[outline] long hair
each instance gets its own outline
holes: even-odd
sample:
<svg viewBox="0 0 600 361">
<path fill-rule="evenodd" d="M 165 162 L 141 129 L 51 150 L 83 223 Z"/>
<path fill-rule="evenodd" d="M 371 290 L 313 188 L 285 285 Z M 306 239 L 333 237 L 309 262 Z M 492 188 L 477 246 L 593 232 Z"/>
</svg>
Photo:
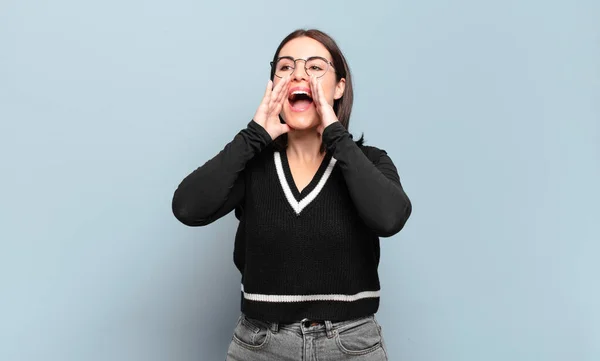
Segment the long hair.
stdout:
<svg viewBox="0 0 600 361">
<path fill-rule="evenodd" d="M 342 97 L 334 101 L 333 109 L 340 123 L 348 130 L 353 103 L 353 87 L 351 73 L 349 67 L 345 58 L 339 47 L 333 38 L 327 34 L 317 29 L 298 29 L 286 36 L 281 42 L 275 52 L 273 59 L 274 65 L 282 48 L 290 41 L 296 38 L 303 37 L 309 37 L 321 43 L 328 51 L 331 54 L 336 76 L 336 82 L 339 82 L 343 77 L 345 80 L 345 88 Z M 274 141 L 277 149 L 285 149 L 287 142 L 287 134 L 283 134 Z M 270 79 L 273 80 L 275 73 L 275 66 L 271 67 Z M 357 142 L 358 146 L 363 144 L 363 136 Z"/>
</svg>

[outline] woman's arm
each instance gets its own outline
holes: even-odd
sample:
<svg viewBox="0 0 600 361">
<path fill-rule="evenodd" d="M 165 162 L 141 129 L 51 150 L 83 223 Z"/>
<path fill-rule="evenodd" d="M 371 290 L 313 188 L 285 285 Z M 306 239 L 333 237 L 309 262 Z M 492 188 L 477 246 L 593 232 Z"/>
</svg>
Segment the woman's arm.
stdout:
<svg viewBox="0 0 600 361">
<path fill-rule="evenodd" d="M 175 217 L 184 224 L 190 226 L 203 226 L 211 223 L 232 211 L 244 198 L 244 181 L 243 172 L 247 162 L 266 147 L 271 141 L 271 137 L 264 128 L 252 120 L 246 128 L 240 131 L 231 142 L 227 144 L 221 152 L 183 179 L 174 193 L 172 204 L 172 210 Z"/>
<path fill-rule="evenodd" d="M 323 142 L 336 160 L 342 171 L 351 196 L 359 214 L 367 226 L 373 230 L 378 236 L 389 237 L 399 232 L 404 226 L 412 211 L 412 205 L 402 186 L 395 166 L 385 151 L 373 147 L 369 150 L 374 152 L 374 161 L 370 160 L 352 139 L 350 135 L 340 122 L 335 122 L 325 128 L 323 134 Z"/>
</svg>

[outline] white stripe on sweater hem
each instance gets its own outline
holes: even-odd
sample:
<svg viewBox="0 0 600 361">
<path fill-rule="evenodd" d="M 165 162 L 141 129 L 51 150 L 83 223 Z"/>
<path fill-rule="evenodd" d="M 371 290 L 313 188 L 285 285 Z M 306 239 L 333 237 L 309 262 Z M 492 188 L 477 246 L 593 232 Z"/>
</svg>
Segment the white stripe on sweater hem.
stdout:
<svg viewBox="0 0 600 361">
<path fill-rule="evenodd" d="M 336 159 L 332 157 L 324 173 L 315 188 L 304 198 L 299 203 L 295 198 L 288 183 L 284 172 L 280 152 L 274 152 L 274 159 L 279 180 L 284 192 L 285 196 L 297 215 L 299 215 L 304 208 L 315 199 L 322 189 L 330 176 L 337 161 Z"/>
<path fill-rule="evenodd" d="M 380 298 L 380 291 L 365 291 L 353 295 L 337 294 L 327 294 L 305 295 L 274 295 L 258 294 L 246 293 L 242 284 L 241 289 L 244 295 L 244 298 L 251 301 L 263 302 L 282 303 L 302 302 L 319 301 L 332 301 L 351 302 L 367 298 Z"/>
</svg>

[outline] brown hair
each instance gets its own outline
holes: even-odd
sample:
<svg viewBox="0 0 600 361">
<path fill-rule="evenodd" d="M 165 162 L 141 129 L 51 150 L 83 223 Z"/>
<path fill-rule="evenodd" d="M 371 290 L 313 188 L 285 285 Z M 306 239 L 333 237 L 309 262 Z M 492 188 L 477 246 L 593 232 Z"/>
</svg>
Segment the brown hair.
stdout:
<svg viewBox="0 0 600 361">
<path fill-rule="evenodd" d="M 303 37 L 309 37 L 321 43 L 328 51 L 331 55 L 336 76 L 337 83 L 343 78 L 345 79 L 345 88 L 342 97 L 334 101 L 333 108 L 336 115 L 340 123 L 348 130 L 353 103 L 353 87 L 350 69 L 343 54 L 334 39 L 327 34 L 317 29 L 299 29 L 294 31 L 284 38 L 279 45 L 273 57 L 273 64 L 277 59 L 281 50 L 288 42 L 296 38 Z M 287 141 L 287 134 L 283 134 L 274 141 L 277 148 L 281 149 L 285 148 Z M 275 72 L 275 67 L 271 67 L 270 79 L 273 80 Z M 362 145 L 362 136 L 358 144 Z"/>
</svg>

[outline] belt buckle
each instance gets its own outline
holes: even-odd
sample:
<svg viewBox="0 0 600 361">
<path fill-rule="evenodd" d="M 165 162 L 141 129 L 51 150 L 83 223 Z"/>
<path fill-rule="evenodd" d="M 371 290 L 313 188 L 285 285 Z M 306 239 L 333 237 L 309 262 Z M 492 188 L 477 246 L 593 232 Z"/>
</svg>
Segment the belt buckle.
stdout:
<svg viewBox="0 0 600 361">
<path fill-rule="evenodd" d="M 301 321 L 301 322 L 304 327 L 307 328 L 314 326 L 322 325 L 323 323 L 322 321 L 308 320 L 310 319 L 306 318 Z"/>
</svg>

